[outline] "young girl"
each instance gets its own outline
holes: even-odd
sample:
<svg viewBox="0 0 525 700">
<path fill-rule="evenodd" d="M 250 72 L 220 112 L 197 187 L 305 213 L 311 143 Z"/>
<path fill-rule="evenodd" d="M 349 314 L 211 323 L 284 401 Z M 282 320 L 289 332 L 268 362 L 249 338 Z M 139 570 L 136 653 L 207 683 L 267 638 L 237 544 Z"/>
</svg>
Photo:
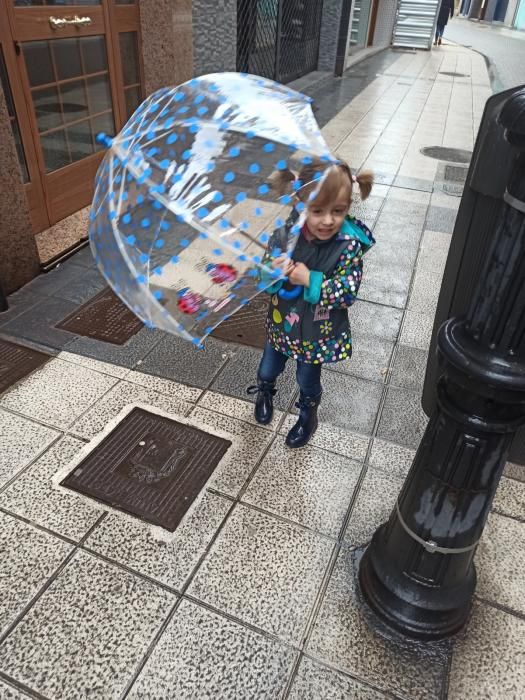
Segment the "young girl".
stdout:
<svg viewBox="0 0 525 700">
<path fill-rule="evenodd" d="M 276 173 L 273 184 L 279 192 L 296 191 L 296 204 L 302 201 L 306 207 L 306 219 L 291 258 L 284 256 L 273 257 L 272 251 L 283 249 L 289 230 L 300 216 L 295 207 L 284 228 L 276 230 L 270 240 L 264 262 L 279 269 L 288 277 L 288 282 L 279 281 L 267 290 L 271 295 L 267 324 L 267 341 L 258 370 L 257 385 L 249 388 L 248 393 L 256 393 L 255 416 L 258 423 L 267 424 L 272 420 L 276 380 L 283 371 L 289 357 L 297 361 L 296 377 L 300 389 L 299 418 L 288 434 L 285 444 L 294 449 L 307 444 L 318 426 L 317 411 L 322 392 L 320 377 L 323 363 L 345 360 L 351 356 L 352 344 L 347 309 L 355 302 L 362 276 L 362 255 L 375 243 L 369 228 L 348 216 L 354 183 L 358 184 L 362 200 L 369 196 L 374 181 L 371 172 L 354 176 L 346 163 L 340 162 L 327 172 L 317 193 L 319 165 L 313 164 L 304 167 L 297 178 L 289 171 Z M 280 289 L 289 290 L 295 284 L 304 288 L 300 296 L 292 300 L 279 296 Z"/>
</svg>

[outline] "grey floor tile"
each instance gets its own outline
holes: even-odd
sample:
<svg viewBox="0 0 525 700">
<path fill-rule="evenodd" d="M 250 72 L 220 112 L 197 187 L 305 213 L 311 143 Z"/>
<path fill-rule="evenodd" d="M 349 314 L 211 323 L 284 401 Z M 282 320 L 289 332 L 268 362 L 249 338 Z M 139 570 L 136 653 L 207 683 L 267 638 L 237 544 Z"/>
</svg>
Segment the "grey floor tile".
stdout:
<svg viewBox="0 0 525 700">
<path fill-rule="evenodd" d="M 338 427 L 364 434 L 370 434 L 373 428 L 383 389 L 381 384 L 363 379 L 333 372 L 324 372 L 322 377 L 323 395 L 319 411 L 319 418 L 321 422 L 332 424 Z"/>
<path fill-rule="evenodd" d="M 395 387 L 389 387 L 378 428 L 378 436 L 409 447 L 417 448 L 425 431 L 428 419 L 421 406 L 421 398 L 419 393 Z"/>
<path fill-rule="evenodd" d="M 367 544 L 378 527 L 387 521 L 394 506 L 403 483 L 403 478 L 374 469 L 369 467 L 362 483 L 350 517 L 345 535 L 345 542 L 352 547 L 357 547 Z"/>
<path fill-rule="evenodd" d="M 503 476 L 498 486 L 492 506 L 493 510 L 499 514 L 525 521 L 525 482 Z"/>
<path fill-rule="evenodd" d="M 427 350 L 400 345 L 397 349 L 390 380 L 391 384 L 397 386 L 417 391 L 422 391 L 425 376 L 428 354 Z"/>
<path fill-rule="evenodd" d="M 64 265 L 69 264 L 73 264 L 87 267 L 94 266 L 95 262 L 89 244 L 80 250 L 71 257 Z"/>
<path fill-rule="evenodd" d="M 396 476 L 405 478 L 411 466 L 416 453 L 414 449 L 390 442 L 375 437 L 373 441 L 369 459 L 370 466 Z"/>
<path fill-rule="evenodd" d="M 525 523 L 493 513 L 488 521 L 476 553 L 476 567 L 478 576 L 477 593 L 481 598 L 494 602 L 521 613 L 525 615 L 525 548 L 516 544 L 524 542 L 525 534 Z"/>
<path fill-rule="evenodd" d="M 72 549 L 72 546 L 46 533 L 40 531 L 10 516 L 0 512 L 0 635 L 4 633 L 56 570 Z"/>
<path fill-rule="evenodd" d="M 313 446 L 351 458 L 353 460 L 361 462 L 365 459 L 370 439 L 369 436 L 359 434 L 328 423 L 320 423 L 309 444 Z M 293 414 L 288 414 L 279 431 L 281 435 L 285 436 L 297 421 L 297 415 Z"/>
<path fill-rule="evenodd" d="M 229 416 L 253 424 L 259 425 L 255 419 L 253 403 L 247 400 L 239 399 L 216 392 L 211 391 L 207 391 L 198 403 L 199 407 Z M 267 426 L 258 426 L 270 430 L 275 430 L 283 415 L 283 412 L 274 407 L 273 419 Z"/>
<path fill-rule="evenodd" d="M 105 362 L 81 355 L 65 351 L 61 351 L 56 357 L 61 360 L 82 366 L 99 373 L 109 375 L 121 379 L 130 374 L 130 369 L 125 367 Z"/>
<path fill-rule="evenodd" d="M 68 432 L 88 440 L 104 429 L 109 421 L 113 420 L 125 407 L 131 404 L 138 403 L 153 407 L 171 415 L 176 419 L 177 416 L 186 416 L 193 405 L 178 398 L 172 398 L 128 381 L 122 380 L 117 384 L 88 410 L 77 419 L 69 428 Z"/>
<path fill-rule="evenodd" d="M 37 294 L 36 292 L 25 292 L 22 288 L 22 290 L 8 297 L 8 302 L 9 308 L 5 311 L 0 312 L 0 327 L 6 324 L 18 316 L 27 311 L 37 304 L 41 302 L 42 296 Z"/>
<path fill-rule="evenodd" d="M 53 269 L 49 272 L 41 274 L 26 285 L 25 284 L 24 290 L 40 295 L 48 296 L 52 296 L 60 289 L 68 285 L 77 281 L 80 276 L 85 272 L 85 268 L 74 263 L 67 265 L 60 265 Z"/>
<path fill-rule="evenodd" d="M 392 275 L 392 269 L 385 265 L 374 264 L 370 264 L 365 270 L 359 294 L 362 299 L 376 303 L 403 309 L 406 305 L 412 270 L 411 266 L 397 270 L 395 278 Z"/>
<path fill-rule="evenodd" d="M 488 605 L 475 602 L 472 615 L 466 630 L 456 639 L 450 674 L 448 697 L 452 700 L 467 698 L 498 698 L 519 699 L 525 697 L 525 674 L 523 660 L 525 656 L 525 621 Z"/>
<path fill-rule="evenodd" d="M 75 419 L 90 407 L 118 381 L 115 377 L 100 374 L 81 366 L 55 359 L 45 365 L 2 396 L 0 405 L 59 428 L 64 429 L 71 425 Z"/>
<path fill-rule="evenodd" d="M 183 600 L 159 641 L 132 689 L 129 698 L 139 700 L 146 698 L 171 698 L 181 700 L 216 698 L 223 700 L 268 700 L 281 697 L 294 659 L 293 651 L 232 621 L 198 606 L 191 602 Z"/>
<path fill-rule="evenodd" d="M 56 298 L 44 298 L 41 302 L 0 327 L 3 333 L 12 337 L 31 341 L 47 348 L 62 349 L 74 339 L 75 335 L 65 331 L 56 329 L 55 325 L 75 310 L 76 306 L 73 302 Z M 80 268 L 82 272 L 85 270 Z"/>
<path fill-rule="evenodd" d="M 236 497 L 257 463 L 261 455 L 267 448 L 273 438 L 272 432 L 258 426 L 227 416 L 197 407 L 191 412 L 190 417 L 192 423 L 203 429 L 217 434 L 230 440 L 232 444 L 226 453 L 210 479 L 209 486 L 227 495 Z"/>
<path fill-rule="evenodd" d="M 258 366 L 262 356 L 262 351 L 244 347 L 236 347 L 233 351 L 232 357 L 211 386 L 212 390 L 255 402 L 255 395 L 247 395 L 246 391 L 248 386 L 256 384 Z M 282 410 L 287 409 L 297 389 L 295 374 L 296 364 L 293 360 L 289 360 L 284 373 L 280 377 L 277 384 L 278 391 L 274 399 L 275 406 Z"/>
<path fill-rule="evenodd" d="M 445 268 L 451 240 L 451 235 L 428 230 L 424 230 L 417 262 L 417 270 L 428 272 L 432 274 L 439 273 L 441 274 Z"/>
<path fill-rule="evenodd" d="M 242 500 L 332 537 L 338 536 L 361 470 L 360 463 L 342 457 L 310 446 L 300 450 L 289 450 L 282 441 L 274 443 L 262 461 Z"/>
<path fill-rule="evenodd" d="M 350 359 L 335 363 L 328 363 L 325 369 L 339 372 L 343 372 L 369 380 L 379 382 L 384 382 L 387 376 L 387 371 L 389 366 L 393 348 L 393 342 L 384 340 L 377 337 L 358 334 L 354 333 L 352 338 L 353 342 L 353 351 Z"/>
<path fill-rule="evenodd" d="M 441 272 L 433 273 L 424 268 L 416 271 L 413 282 L 408 301 L 408 307 L 410 310 L 429 315 L 435 315 L 442 283 L 442 277 Z"/>
<path fill-rule="evenodd" d="M 508 477 L 520 481 L 525 481 L 525 465 L 515 463 L 511 462 L 507 462 L 504 470 L 504 474 Z"/>
<path fill-rule="evenodd" d="M 449 233 L 453 233 L 455 223 L 457 215 L 457 210 L 453 208 L 448 208 L 431 205 L 428 210 L 426 224 L 426 228 L 433 231 Z"/>
<path fill-rule="evenodd" d="M 188 590 L 188 594 L 294 644 L 299 642 L 327 566 L 333 546 L 330 542 L 312 533 L 300 530 L 259 512 L 241 506 L 237 506 L 221 531 Z"/>
<path fill-rule="evenodd" d="M 394 181 L 394 187 L 417 190 L 424 192 L 433 192 L 433 181 L 428 179 L 424 179 L 397 175 Z"/>
<path fill-rule="evenodd" d="M 192 386 L 207 387 L 228 358 L 227 346 L 212 339 L 207 339 L 205 349 L 199 350 L 186 340 L 172 336 L 164 336 L 155 348 L 140 364 L 140 371 L 156 375 L 184 383 Z"/>
<path fill-rule="evenodd" d="M 71 281 L 66 285 L 61 287 L 52 294 L 54 296 L 71 301 L 79 305 L 83 304 L 107 286 L 107 283 L 100 273 L 97 268 L 90 268 L 88 269 L 83 269 L 76 279 Z"/>
<path fill-rule="evenodd" d="M 441 689 L 445 673 L 445 655 L 434 645 L 419 645 L 393 637 L 389 639 L 372 630 L 364 614 L 356 590 L 356 567 L 353 553 L 342 549 L 330 581 L 326 594 L 307 648 L 308 654 L 379 688 L 415 700 L 438 700 L 441 696 Z"/>
<path fill-rule="evenodd" d="M 0 409 L 0 488 L 48 447 L 61 433 L 33 422 L 25 418 Z"/>
<path fill-rule="evenodd" d="M 301 662 L 289 696 L 289 700 L 384 700 L 386 696 L 374 689 L 359 682 L 340 672 L 331 669 L 306 657 L 302 657 Z"/>
<path fill-rule="evenodd" d="M 155 586 L 79 551 L 0 648 L 0 668 L 12 677 L 48 697 L 90 697 L 119 698 L 125 686 L 174 603 L 175 597 Z"/>
<path fill-rule="evenodd" d="M 430 344 L 434 322 L 434 315 L 414 311 L 409 309 L 406 313 L 401 333 L 400 340 L 401 344 L 417 348 L 428 351 Z"/>
<path fill-rule="evenodd" d="M 0 680 L 0 697 L 4 700 L 29 700 L 30 696 L 24 693 L 13 686 L 8 684 L 5 682 Z"/>
<path fill-rule="evenodd" d="M 28 469 L 15 480 L 0 496 L 0 506 L 28 520 L 76 541 L 80 540 L 102 514 L 102 506 L 95 501 L 88 501 L 80 497 L 73 491 L 61 491 L 54 486 L 52 479 L 58 471 L 69 463 L 86 443 L 67 436 L 53 446 Z"/>
<path fill-rule="evenodd" d="M 219 496 L 205 492 L 203 496 L 188 513 L 173 535 L 170 534 L 169 541 L 160 539 L 148 524 L 138 520 L 134 522 L 117 514 L 109 514 L 90 536 L 86 542 L 86 547 L 126 566 L 178 590 L 182 589 L 187 579 L 205 551 L 233 502 Z"/>
<path fill-rule="evenodd" d="M 160 331 L 143 328 L 125 344 L 121 346 L 103 342 L 85 337 L 78 337 L 67 345 L 64 349 L 71 353 L 82 355 L 105 362 L 128 368 L 132 368 L 139 364 L 161 340 L 166 337 Z M 141 371 L 147 371 L 144 367 Z"/>
<path fill-rule="evenodd" d="M 403 310 L 397 308 L 374 303 L 358 299 L 349 312 L 349 316 L 352 332 L 358 335 L 365 335 L 383 338 L 388 341 L 395 341 L 399 335 Z"/>
</svg>

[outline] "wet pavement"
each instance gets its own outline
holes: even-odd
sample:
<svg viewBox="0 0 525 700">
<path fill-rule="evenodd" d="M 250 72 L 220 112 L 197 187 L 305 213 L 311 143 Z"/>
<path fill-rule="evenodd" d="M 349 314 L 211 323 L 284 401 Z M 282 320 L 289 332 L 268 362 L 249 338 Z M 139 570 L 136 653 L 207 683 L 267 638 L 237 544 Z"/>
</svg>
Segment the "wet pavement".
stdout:
<svg viewBox="0 0 525 700">
<path fill-rule="evenodd" d="M 354 580 L 359 555 L 377 527 L 389 516 L 427 422 L 419 404 L 433 318 L 459 199 L 443 191 L 442 162 L 421 155 L 422 147 L 441 146 L 471 150 L 484 103 L 491 91 L 483 57 L 466 49 L 447 46 L 431 54 L 387 51 L 353 67 L 342 81 L 318 75 L 310 87 L 328 144 L 355 167 L 372 167 L 381 179 L 367 202 L 356 202 L 355 213 L 372 227 L 378 243 L 368 255 L 360 297 L 350 314 L 355 346 L 353 359 L 326 369 L 319 429 L 308 447 L 293 453 L 284 448 L 284 436 L 294 420 L 295 380 L 290 366 L 280 382 L 275 419 L 267 428 L 256 425 L 245 388 L 254 381 L 259 350 L 213 338 L 203 352 L 178 339 L 144 327 L 121 346 L 80 336 L 55 326 L 105 287 L 87 249 L 10 297 L 9 312 L 0 316 L 0 338 L 49 353 L 50 361 L 0 395 L 0 698 L 18 698 L 312 698 L 422 699 L 519 698 L 525 696 L 525 485 L 522 467 L 510 465 L 497 493 L 487 531 L 477 553 L 479 583 L 472 617 L 466 630 L 452 642 L 420 646 L 385 632 L 364 612 Z M 59 485 L 86 453 L 135 405 L 194 427 L 231 443 L 196 502 L 174 533 L 160 533 L 150 525 Z"/>
</svg>

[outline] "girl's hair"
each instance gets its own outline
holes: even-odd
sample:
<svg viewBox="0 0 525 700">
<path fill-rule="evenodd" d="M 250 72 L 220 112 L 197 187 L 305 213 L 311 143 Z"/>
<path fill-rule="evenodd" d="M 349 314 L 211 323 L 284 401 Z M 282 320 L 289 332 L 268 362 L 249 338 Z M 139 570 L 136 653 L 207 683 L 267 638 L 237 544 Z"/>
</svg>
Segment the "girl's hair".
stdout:
<svg viewBox="0 0 525 700">
<path fill-rule="evenodd" d="M 269 179 L 270 184 L 278 194 L 282 195 L 295 192 L 296 196 L 303 202 L 315 201 L 315 204 L 322 207 L 335 200 L 342 188 L 346 187 L 348 191 L 349 203 L 351 202 L 354 177 L 349 166 L 346 162 L 340 160 L 335 164 L 330 166 L 314 199 L 311 201 L 311 196 L 316 190 L 326 168 L 326 164 L 320 161 L 303 166 L 298 175 L 287 169 L 274 172 Z M 367 171 L 362 171 L 355 176 L 355 181 L 358 185 L 361 199 L 366 199 L 370 194 L 374 180 L 373 172 Z"/>
</svg>

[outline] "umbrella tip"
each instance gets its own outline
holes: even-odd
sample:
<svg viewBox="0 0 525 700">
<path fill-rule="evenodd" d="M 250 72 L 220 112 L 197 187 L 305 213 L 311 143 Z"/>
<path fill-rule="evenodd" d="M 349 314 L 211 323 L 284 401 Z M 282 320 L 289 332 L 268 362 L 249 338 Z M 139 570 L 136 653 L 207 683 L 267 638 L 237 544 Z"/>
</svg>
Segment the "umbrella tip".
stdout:
<svg viewBox="0 0 525 700">
<path fill-rule="evenodd" d="M 113 139 L 109 136 L 103 132 L 99 132 L 96 137 L 96 141 L 101 144 L 102 144 L 108 148 L 111 147 Z"/>
</svg>

